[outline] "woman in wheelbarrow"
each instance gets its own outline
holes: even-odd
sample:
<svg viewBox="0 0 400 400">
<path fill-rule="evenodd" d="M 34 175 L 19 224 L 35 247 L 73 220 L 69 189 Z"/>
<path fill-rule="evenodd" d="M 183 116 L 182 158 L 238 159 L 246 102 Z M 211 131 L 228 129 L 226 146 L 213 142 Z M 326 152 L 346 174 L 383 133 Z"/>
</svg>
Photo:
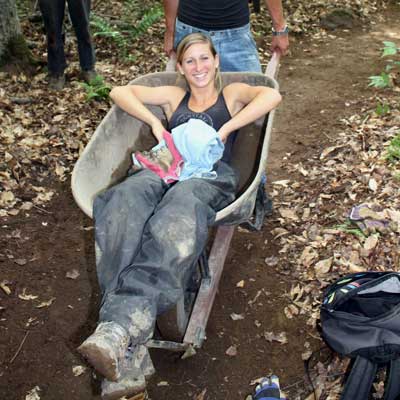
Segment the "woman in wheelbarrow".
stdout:
<svg viewBox="0 0 400 400">
<path fill-rule="evenodd" d="M 141 168 L 128 176 L 123 182 L 96 197 L 93 208 L 97 254 L 97 273 L 103 296 L 97 329 L 78 349 L 98 372 L 106 378 L 105 382 L 122 382 L 127 368 L 127 358 L 134 359 L 136 386 L 132 391 L 142 391 L 145 386 L 144 376 L 149 375 L 153 370 L 144 344 L 152 337 L 157 315 L 173 307 L 183 295 L 200 255 L 206 244 L 209 228 L 214 222 L 217 211 L 227 206 L 234 200 L 238 182 L 236 171 L 229 165 L 232 147 L 238 129 L 253 122 L 277 106 L 281 100 L 279 92 L 266 86 L 252 86 L 239 82 L 230 84 L 221 89 L 219 70 L 219 58 L 208 36 L 196 32 L 184 38 L 177 48 L 177 71 L 186 81 L 188 91 L 176 86 L 149 87 L 134 85 L 115 87 L 110 94 L 115 103 L 127 113 L 149 125 L 159 144 L 149 151 L 134 154 L 135 164 Z M 146 105 L 162 106 L 168 121 L 169 134 L 160 120 Z"/>
</svg>

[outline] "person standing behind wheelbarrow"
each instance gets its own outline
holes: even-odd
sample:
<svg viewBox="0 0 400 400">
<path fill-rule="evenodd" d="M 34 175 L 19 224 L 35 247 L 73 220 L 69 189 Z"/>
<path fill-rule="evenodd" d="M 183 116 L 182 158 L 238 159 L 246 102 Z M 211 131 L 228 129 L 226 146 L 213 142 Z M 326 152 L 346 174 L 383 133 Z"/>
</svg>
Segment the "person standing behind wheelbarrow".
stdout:
<svg viewBox="0 0 400 400">
<path fill-rule="evenodd" d="M 164 40 L 164 50 L 169 57 L 173 57 L 178 43 L 188 34 L 196 32 L 202 32 L 210 36 L 220 58 L 220 68 L 221 72 L 235 71 L 244 72 L 248 71 L 255 72 L 262 72 L 257 47 L 250 30 L 249 0 L 163 0 L 166 25 Z M 277 51 L 283 55 L 287 54 L 289 45 L 288 28 L 284 19 L 281 0 L 264 0 L 271 16 L 273 28 L 272 33 L 271 52 Z"/>
<path fill-rule="evenodd" d="M 78 49 L 81 71 L 81 78 L 88 83 L 96 77 L 95 66 L 95 55 L 94 48 L 89 28 L 90 0 L 39 0 L 39 4 L 47 34 L 48 80 L 49 88 L 57 91 L 62 90 L 65 84 L 65 76 L 64 71 L 67 65 L 64 50 L 64 42 L 63 25 L 66 3 L 67 1 L 70 18 L 77 37 Z"/>
<path fill-rule="evenodd" d="M 99 323 L 95 331 L 78 349 L 95 369 L 109 381 L 119 381 L 121 374 L 120 365 L 129 345 L 135 347 L 141 346 L 152 337 L 157 315 L 173 307 L 184 294 L 186 285 L 194 271 L 197 260 L 206 245 L 209 227 L 214 223 L 217 211 L 234 201 L 238 180 L 236 172 L 230 165 L 230 146 L 226 146 L 222 159 L 215 164 L 215 174 L 213 179 L 193 178 L 168 184 L 155 173 L 145 168 L 129 176 L 121 183 L 98 195 L 94 202 L 95 238 L 97 250 L 97 272 L 102 294 Z M 130 85 L 114 88 L 110 94 L 115 103 L 127 113 L 149 125 L 157 141 L 162 144 L 167 133 L 159 118 L 154 115 L 145 104 L 161 106 L 167 117 L 170 130 L 178 128 L 187 121 L 200 120 L 213 127 L 219 141 L 227 144 L 233 140 L 238 129 L 253 122 L 277 106 L 282 98 L 277 90 L 263 86 L 252 86 L 242 83 L 233 83 L 221 88 L 219 70 L 220 60 L 209 37 L 200 33 L 187 35 L 179 45 L 177 51 L 177 62 L 178 74 L 184 78 L 188 87 L 187 91 L 177 86 L 150 87 Z"/>
<path fill-rule="evenodd" d="M 235 71 L 240 72 L 262 72 L 257 46 L 250 29 L 250 19 L 249 0 L 163 0 L 166 25 L 166 29 L 164 37 L 164 49 L 171 61 L 175 58 L 175 48 L 182 38 L 191 33 L 200 32 L 209 35 L 220 58 L 220 71 L 225 72 Z M 271 52 L 277 52 L 281 55 L 286 55 L 289 47 L 288 28 L 283 13 L 282 0 L 264 0 L 272 19 L 272 33 Z M 244 226 L 254 231 L 262 228 L 265 216 L 270 213 L 272 205 L 265 190 L 266 174 L 261 180 L 257 195 L 256 205 L 252 216 Z M 260 0 L 253 0 L 253 6 L 259 8 Z M 173 63 L 167 65 L 167 71 L 172 67 Z"/>
</svg>

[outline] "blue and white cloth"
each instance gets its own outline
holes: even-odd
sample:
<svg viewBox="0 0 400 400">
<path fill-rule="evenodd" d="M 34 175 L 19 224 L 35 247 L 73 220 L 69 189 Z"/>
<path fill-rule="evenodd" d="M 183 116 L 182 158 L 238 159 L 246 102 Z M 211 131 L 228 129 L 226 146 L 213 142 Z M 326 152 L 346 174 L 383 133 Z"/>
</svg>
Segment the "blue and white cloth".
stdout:
<svg viewBox="0 0 400 400">
<path fill-rule="evenodd" d="M 175 146 L 176 146 L 184 161 L 184 165 L 179 178 L 180 181 L 186 180 L 192 177 L 214 179 L 218 176 L 214 169 L 215 163 L 222 158 L 224 150 L 224 145 L 215 129 L 200 119 L 192 118 L 188 122 L 178 126 L 171 131 Z"/>
</svg>

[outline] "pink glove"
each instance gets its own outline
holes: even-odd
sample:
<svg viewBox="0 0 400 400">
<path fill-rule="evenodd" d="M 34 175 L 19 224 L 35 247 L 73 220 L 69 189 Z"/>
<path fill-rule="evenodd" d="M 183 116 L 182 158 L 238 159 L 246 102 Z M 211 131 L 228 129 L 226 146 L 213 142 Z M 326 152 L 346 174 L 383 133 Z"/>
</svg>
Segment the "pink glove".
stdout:
<svg viewBox="0 0 400 400">
<path fill-rule="evenodd" d="M 182 157 L 174 144 L 172 136 L 168 131 L 164 131 L 163 136 L 165 142 L 165 146 L 156 146 L 155 150 L 151 149 L 150 151 L 138 152 L 135 153 L 136 160 L 144 167 L 152 171 L 162 178 L 167 183 L 171 183 L 178 180 L 184 162 Z"/>
</svg>

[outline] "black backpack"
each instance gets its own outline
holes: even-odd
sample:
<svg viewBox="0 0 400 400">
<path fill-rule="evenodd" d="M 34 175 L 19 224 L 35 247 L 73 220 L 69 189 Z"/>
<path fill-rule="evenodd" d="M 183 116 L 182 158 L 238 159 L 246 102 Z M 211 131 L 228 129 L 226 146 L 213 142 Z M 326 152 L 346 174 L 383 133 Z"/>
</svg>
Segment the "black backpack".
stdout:
<svg viewBox="0 0 400 400">
<path fill-rule="evenodd" d="M 336 352 L 354 359 L 353 365 L 341 396 L 341 400 L 367 400 L 378 368 L 382 366 L 388 368 L 386 378 L 384 400 L 400 400 L 400 274 L 396 272 L 367 272 L 347 275 L 328 287 L 325 292 L 321 312 L 321 326 L 323 339 Z"/>
</svg>

